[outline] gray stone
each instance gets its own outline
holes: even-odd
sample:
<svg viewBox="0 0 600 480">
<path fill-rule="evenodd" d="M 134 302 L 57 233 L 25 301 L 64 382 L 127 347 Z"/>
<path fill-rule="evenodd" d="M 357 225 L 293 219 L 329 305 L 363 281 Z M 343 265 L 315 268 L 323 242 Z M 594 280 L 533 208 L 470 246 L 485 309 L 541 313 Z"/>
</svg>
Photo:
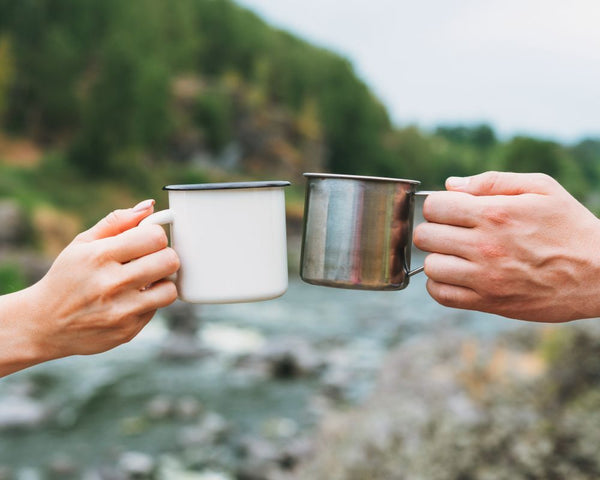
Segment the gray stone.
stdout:
<svg viewBox="0 0 600 480">
<path fill-rule="evenodd" d="M 262 355 L 265 360 L 269 364 L 272 375 L 276 378 L 291 378 L 315 374 L 323 367 L 323 360 L 308 341 L 299 337 L 285 337 L 276 339 L 267 345 Z"/>
<path fill-rule="evenodd" d="M 40 402 L 24 396 L 9 396 L 4 398 L 0 398 L 0 430 L 21 429 L 33 429 L 41 426 L 49 417 L 50 412 L 47 406 Z"/>
<path fill-rule="evenodd" d="M 6 245 L 20 246 L 24 238 L 27 228 L 27 222 L 23 211 L 16 201 L 5 199 L 0 201 L 0 224 L 3 228 L 0 228 L 0 246 L 8 246 Z"/>
<path fill-rule="evenodd" d="M 125 474 L 127 479 L 138 480 L 136 479 L 145 480 L 154 478 L 154 474 L 156 469 L 156 463 L 152 457 L 144 453 L 131 451 L 123 453 L 119 459 L 118 468 Z"/>
<path fill-rule="evenodd" d="M 194 445 L 205 446 L 215 444 L 223 440 L 230 430 L 230 425 L 223 417 L 213 412 L 209 412 L 195 425 L 187 426 L 182 428 L 179 433 L 178 439 L 181 446 L 186 447 Z"/>
<path fill-rule="evenodd" d="M 146 413 L 149 418 L 153 420 L 162 420 L 172 415 L 174 408 L 174 403 L 172 399 L 162 395 L 160 395 L 153 398 L 147 403 L 146 408 Z"/>
</svg>

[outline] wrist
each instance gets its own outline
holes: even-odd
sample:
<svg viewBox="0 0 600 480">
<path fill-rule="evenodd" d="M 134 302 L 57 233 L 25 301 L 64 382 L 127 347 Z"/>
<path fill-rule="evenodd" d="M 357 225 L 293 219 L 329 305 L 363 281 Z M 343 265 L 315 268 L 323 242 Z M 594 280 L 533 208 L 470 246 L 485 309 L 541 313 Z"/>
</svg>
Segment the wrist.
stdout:
<svg viewBox="0 0 600 480">
<path fill-rule="evenodd" d="M 49 359 L 44 357 L 44 348 L 38 341 L 40 334 L 39 330 L 40 311 L 36 302 L 35 287 L 30 287 L 20 291 L 0 297 L 0 377 L 7 375 L 42 362 Z"/>
</svg>

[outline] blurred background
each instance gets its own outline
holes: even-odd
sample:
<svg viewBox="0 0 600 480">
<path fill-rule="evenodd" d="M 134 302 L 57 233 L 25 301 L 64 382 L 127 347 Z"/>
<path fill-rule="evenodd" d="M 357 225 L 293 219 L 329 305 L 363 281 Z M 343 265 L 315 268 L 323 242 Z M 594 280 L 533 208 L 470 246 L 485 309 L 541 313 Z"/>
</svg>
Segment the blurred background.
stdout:
<svg viewBox="0 0 600 480">
<path fill-rule="evenodd" d="M 0 480 L 85 479 L 225 480 L 330 479 L 583 479 L 600 477 L 600 332 L 594 319 L 561 326 L 532 325 L 489 315 L 442 308 L 427 296 L 424 275 L 414 277 L 403 292 L 358 292 L 313 287 L 300 282 L 297 275 L 304 191 L 303 171 L 320 171 L 419 179 L 425 189 L 442 188 L 446 176 L 475 174 L 490 169 L 549 173 L 594 212 L 600 212 L 600 30 L 600 6 L 593 0 L 563 1 L 408 1 L 260 0 L 0 0 L 0 294 L 17 290 L 40 279 L 58 252 L 77 234 L 111 211 L 154 197 L 158 208 L 166 208 L 165 184 L 241 180 L 283 179 L 294 183 L 286 192 L 291 287 L 284 297 L 264 303 L 199 307 L 178 303 L 162 311 L 134 341 L 102 355 L 58 360 L 0 379 Z M 416 251 L 412 263 L 420 264 L 424 257 Z"/>
</svg>

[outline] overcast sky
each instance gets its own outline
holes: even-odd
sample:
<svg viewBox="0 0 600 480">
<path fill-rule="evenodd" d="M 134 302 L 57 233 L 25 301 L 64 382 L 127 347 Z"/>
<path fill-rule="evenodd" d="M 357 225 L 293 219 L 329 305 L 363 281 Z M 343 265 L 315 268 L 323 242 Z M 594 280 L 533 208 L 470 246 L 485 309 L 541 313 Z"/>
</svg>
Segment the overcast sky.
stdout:
<svg viewBox="0 0 600 480">
<path fill-rule="evenodd" d="M 415 123 L 426 128 L 442 123 L 489 121 L 503 136 L 522 132 L 569 142 L 590 134 L 600 138 L 600 0 L 244 0 L 237 0 L 241 4 L 253 10 L 272 24 L 293 32 L 313 43 L 335 50 L 350 59 L 359 75 L 385 104 L 397 126 Z"/>
</svg>

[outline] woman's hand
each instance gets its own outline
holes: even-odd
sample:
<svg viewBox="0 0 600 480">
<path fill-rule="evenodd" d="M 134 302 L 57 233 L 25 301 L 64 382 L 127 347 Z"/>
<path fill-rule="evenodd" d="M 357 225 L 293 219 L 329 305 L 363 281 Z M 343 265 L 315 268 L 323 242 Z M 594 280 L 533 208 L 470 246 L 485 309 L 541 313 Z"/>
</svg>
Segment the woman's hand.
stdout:
<svg viewBox="0 0 600 480">
<path fill-rule="evenodd" d="M 421 224 L 415 229 L 414 243 L 421 249 L 431 253 L 425 260 L 425 272 L 429 278 L 427 288 L 434 299 L 446 306 L 483 311 L 525 320 L 556 322 L 600 316 L 600 221 L 556 182 L 546 175 L 490 172 L 467 178 L 450 178 L 447 182 L 448 191 L 434 193 L 425 201 L 423 213 L 428 223 Z"/>
<path fill-rule="evenodd" d="M 43 361 L 75 354 L 92 354 L 105 351 L 134 338 L 153 316 L 157 309 L 171 304 L 178 296 L 174 284 L 165 278 L 179 270 L 179 260 L 174 251 L 170 248 L 163 228 L 157 225 L 137 226 L 139 222 L 153 211 L 153 201 L 147 201 L 131 209 L 114 211 L 89 230 L 78 235 L 57 258 L 44 278 L 28 289 L 0 298 L 0 375 Z"/>
</svg>

